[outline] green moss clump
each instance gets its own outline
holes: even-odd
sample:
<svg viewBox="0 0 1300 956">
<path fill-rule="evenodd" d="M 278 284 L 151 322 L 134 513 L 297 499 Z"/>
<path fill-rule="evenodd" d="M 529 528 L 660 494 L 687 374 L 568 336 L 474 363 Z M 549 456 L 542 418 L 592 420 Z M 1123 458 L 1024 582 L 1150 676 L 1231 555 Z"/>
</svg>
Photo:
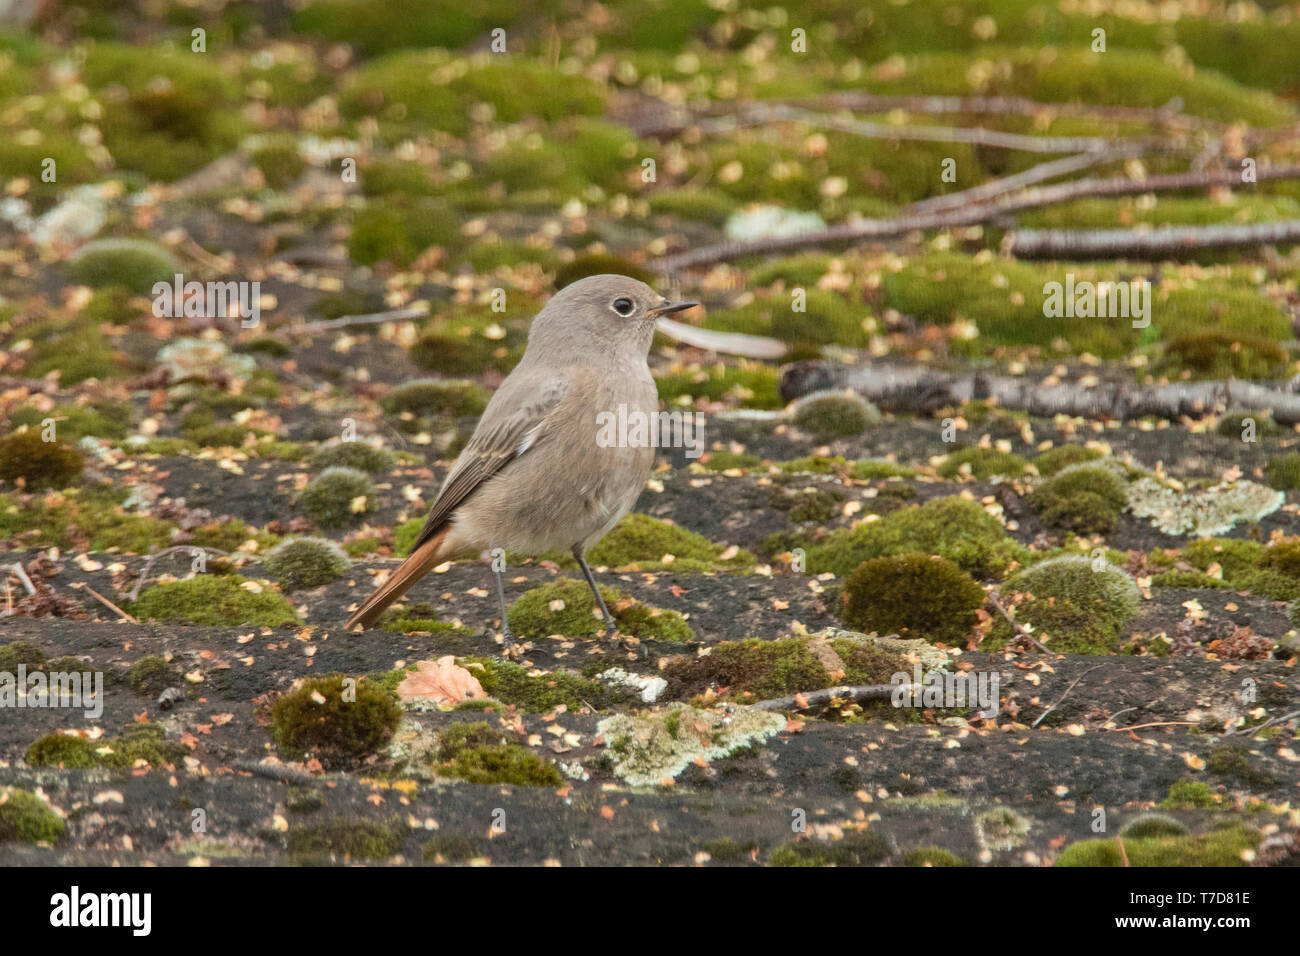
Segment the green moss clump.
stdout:
<svg viewBox="0 0 1300 956">
<path fill-rule="evenodd" d="M 789 412 L 790 421 L 798 428 L 809 433 L 818 441 L 827 441 L 837 438 L 855 436 L 880 423 L 881 417 L 879 410 L 855 392 L 847 391 L 819 392 L 803 397 L 793 404 Z"/>
<path fill-rule="evenodd" d="M 193 530 L 191 540 L 193 544 L 229 552 L 240 550 L 250 541 L 255 542 L 259 550 L 274 546 L 281 538 L 266 531 L 260 531 L 250 526 L 241 519 L 234 518 L 228 520 L 211 522 Z"/>
<path fill-rule="evenodd" d="M 1218 794 L 1206 783 L 1199 781 L 1179 780 L 1170 786 L 1167 797 L 1159 804 L 1160 808 L 1168 810 L 1209 809 L 1221 808 L 1224 804 L 1224 798 Z"/>
<path fill-rule="evenodd" d="M 384 198 L 373 199 L 356 214 L 348 246 L 349 257 L 358 264 L 369 265 L 384 261 L 405 267 L 429 247 L 456 248 L 462 243 L 459 214 L 443 201 L 426 197 L 403 197 L 403 202 Z"/>
<path fill-rule="evenodd" d="M 267 572 L 280 583 L 287 592 L 324 585 L 340 578 L 351 568 L 351 562 L 346 553 L 330 540 L 319 538 L 288 538 L 280 544 L 265 557 L 263 562 Z"/>
<path fill-rule="evenodd" d="M 554 633 L 573 638 L 592 638 L 605 626 L 589 588 L 584 582 L 571 579 L 561 579 L 526 592 L 508 610 L 509 625 L 516 635 L 524 639 L 540 639 Z M 673 643 L 681 643 L 695 640 L 695 635 L 680 614 L 635 603 L 620 610 L 615 610 L 624 600 L 624 594 L 613 589 L 601 588 L 601 593 L 621 632 L 642 639 L 653 639 Z"/>
<path fill-rule="evenodd" d="M 525 786 L 560 786 L 564 779 L 554 765 L 540 758 L 526 747 L 509 742 L 504 732 L 491 728 L 486 722 L 454 724 L 440 734 L 437 754 L 439 774 L 479 784 L 511 784 Z"/>
<path fill-rule="evenodd" d="M 786 844 L 774 851 L 769 861 L 772 866 L 788 867 L 869 866 L 887 860 L 892 853 L 887 840 L 874 831 L 866 830 L 849 834 L 837 843 L 823 843 L 804 840 Z"/>
<path fill-rule="evenodd" d="M 559 268 L 556 273 L 554 284 L 557 290 L 582 279 L 597 275 L 611 274 L 628 276 L 653 286 L 658 277 L 627 260 L 615 256 L 602 254 L 593 254 L 579 257 Z"/>
<path fill-rule="evenodd" d="M 397 460 L 391 451 L 365 442 L 351 441 L 323 445 L 312 454 L 309 463 L 313 470 L 322 470 L 333 467 L 347 467 L 372 474 L 389 472 L 394 466 Z"/>
<path fill-rule="evenodd" d="M 863 563 L 848 576 L 843 588 L 843 618 L 846 624 L 864 631 L 891 633 L 954 645 L 962 644 L 974 625 L 977 611 L 985 602 L 984 590 L 960 567 L 941 557 L 912 553 L 871 559 Z"/>
<path fill-rule="evenodd" d="M 84 458 L 75 447 L 58 441 L 44 442 L 39 431 L 31 429 L 12 433 L 0 439 L 0 480 L 13 484 L 21 478 L 27 488 L 64 487 L 72 482 L 83 470 Z"/>
<path fill-rule="evenodd" d="M 1123 855 L 1116 840 L 1101 839 L 1076 842 L 1066 847 L 1054 864 L 1063 867 L 1077 866 L 1094 867 L 1108 866 L 1161 867 L 1227 867 L 1244 866 L 1243 853 L 1258 846 L 1261 836 L 1260 832 L 1239 824 L 1232 824 L 1198 836 L 1157 836 L 1142 838 L 1125 838 Z"/>
<path fill-rule="evenodd" d="M 325 799 L 320 790 L 313 786 L 307 785 L 295 785 L 289 787 L 286 796 L 286 808 L 293 814 L 307 815 L 316 812 L 325 805 Z"/>
<path fill-rule="evenodd" d="M 1147 838 L 1179 836 L 1187 835 L 1188 830 L 1181 822 L 1171 817 L 1156 813 L 1147 813 L 1125 824 L 1120 831 L 1120 835 L 1126 838 L 1140 839 Z"/>
<path fill-rule="evenodd" d="M 195 443 L 187 439 L 174 437 L 148 438 L 138 435 L 133 435 L 119 443 L 119 447 L 141 456 L 185 456 L 199 451 L 200 447 Z"/>
<path fill-rule="evenodd" d="M 778 372 L 774 367 L 762 363 L 743 360 L 733 365 L 720 363 L 702 368 L 692 367 L 655 376 L 660 398 L 676 406 L 680 399 L 704 399 L 727 402 L 736 406 L 761 409 L 777 409 L 785 405 L 780 393 Z"/>
<path fill-rule="evenodd" d="M 292 356 L 293 350 L 289 345 L 279 339 L 268 337 L 259 337 L 236 346 L 236 351 L 248 354 L 262 354 L 274 359 L 285 359 Z"/>
<path fill-rule="evenodd" d="M 1271 379 L 1288 377 L 1292 363 L 1286 350 L 1276 340 L 1226 331 L 1195 332 L 1176 337 L 1165 344 L 1163 360 L 1153 365 L 1153 373 L 1166 373 L 1176 371 L 1190 371 L 1192 379 Z"/>
<path fill-rule="evenodd" d="M 185 580 L 164 583 L 148 588 L 131 607 L 136 617 L 199 625 L 256 625 L 272 627 L 300 623 L 298 615 L 282 595 L 263 585 L 257 593 L 244 587 L 245 579 L 236 575 L 201 574 Z"/>
<path fill-rule="evenodd" d="M 821 525 L 828 523 L 839 514 L 841 504 L 846 496 L 844 492 L 834 488 L 829 489 L 813 486 L 809 486 L 794 490 L 779 487 L 773 488 L 769 498 L 769 504 L 774 508 L 787 511 L 791 522 L 797 524 L 812 522 Z"/>
<path fill-rule="evenodd" d="M 701 459 L 700 464 L 711 471 L 746 470 L 758 467 L 763 459 L 756 455 L 721 450 L 709 452 L 707 458 Z"/>
<path fill-rule="evenodd" d="M 1103 452 L 1080 445 L 1068 444 L 1050 449 L 1034 458 L 1033 462 L 1040 476 L 1049 478 L 1069 466 L 1088 462 L 1104 457 Z"/>
<path fill-rule="evenodd" d="M 10 417 L 10 425 L 15 429 L 25 426 L 39 432 L 43 421 L 48 418 L 55 419 L 57 433 L 63 440 L 73 440 L 88 436 L 98 438 L 119 439 L 124 437 L 130 424 L 133 409 L 129 402 L 106 400 L 81 404 L 61 404 L 47 412 L 28 406 L 17 409 Z"/>
<path fill-rule="evenodd" d="M 81 769 L 101 767 L 122 771 L 132 769 L 140 760 L 156 768 L 177 763 L 190 751 L 182 744 L 167 741 L 164 728 L 156 724 L 134 724 L 119 736 L 92 741 L 82 737 L 53 732 L 45 735 L 30 745 L 24 754 L 24 761 L 31 767 L 63 767 L 69 769 Z"/>
<path fill-rule="evenodd" d="M 15 496 L 0 496 L 0 538 L 24 533 L 24 541 L 29 545 L 48 543 L 64 548 L 80 546 L 83 539 L 88 539 L 94 551 L 118 550 L 145 553 L 169 543 L 175 524 L 151 516 L 126 513 L 120 504 L 127 497 L 124 489 L 105 486 L 75 487 L 22 502 Z"/>
<path fill-rule="evenodd" d="M 1043 561 L 1012 576 L 1004 585 L 1003 592 L 1017 592 L 1028 597 L 1016 606 L 1016 620 L 1033 625 L 1039 638 L 1053 650 L 1068 653 L 1111 653 L 1116 648 L 1122 628 L 1138 611 L 1140 594 L 1130 575 L 1109 563 L 1096 570 L 1093 560 L 1084 556 L 1064 556 Z M 1004 645 L 1013 632 L 1004 620 L 996 625 L 981 644 L 981 649 L 993 650 Z"/>
<path fill-rule="evenodd" d="M 487 405 L 488 397 L 485 388 L 469 380 L 415 379 L 395 388 L 381 399 L 380 403 L 385 412 L 392 415 L 410 414 L 416 416 L 476 416 L 482 414 Z"/>
<path fill-rule="evenodd" d="M 742 844 L 729 838 L 722 838 L 717 840 L 706 842 L 700 846 L 700 850 L 708 854 L 712 860 L 722 863 L 736 862 L 749 857 L 758 849 L 758 844 L 752 840 Z"/>
<path fill-rule="evenodd" d="M 528 326 L 524 321 L 508 319 L 486 306 L 457 306 L 455 310 L 442 313 L 428 322 L 410 351 L 410 358 L 418 366 L 445 376 L 476 376 L 491 370 L 505 373 L 511 370 L 522 356 L 526 343 Z M 510 296 L 511 314 L 527 315 L 541 304 L 523 292 L 511 291 Z M 447 414 L 478 414 L 482 409 L 464 411 L 449 410 Z M 469 389 L 464 397 L 473 401 L 474 389 Z M 477 394 L 486 404 L 486 394 L 479 390 Z"/>
<path fill-rule="evenodd" d="M 1027 463 L 1021 456 L 1011 453 L 998 451 L 992 448 L 971 447 L 952 452 L 938 468 L 938 476 L 949 479 L 968 474 L 979 480 L 984 481 L 998 477 L 1013 478 L 1021 476 L 1025 471 Z"/>
<path fill-rule="evenodd" d="M 1198 570 L 1191 572 L 1171 570 L 1154 576 L 1152 583 L 1161 586 L 1208 587 L 1229 588 L 1246 591 L 1274 600 L 1289 601 L 1300 598 L 1300 538 L 1279 539 L 1266 546 L 1244 539 L 1207 538 L 1192 542 L 1173 558 L 1159 551 L 1150 558 L 1154 567 L 1169 567 L 1177 560 L 1191 565 Z M 1214 565 L 1218 565 L 1218 577 L 1208 575 Z"/>
<path fill-rule="evenodd" d="M 371 479 L 366 473 L 353 468 L 335 466 L 326 469 L 303 489 L 298 498 L 298 505 L 322 528 L 337 528 L 353 523 L 362 515 L 375 510 L 375 498 L 377 491 Z"/>
<path fill-rule="evenodd" d="M 1274 436 L 1284 431 L 1273 419 L 1271 411 L 1267 409 L 1260 411 L 1234 409 L 1224 413 L 1216 423 L 1215 430 L 1217 434 L 1240 441 L 1246 433 L 1248 418 L 1254 425 L 1254 436 L 1259 437 Z"/>
<path fill-rule="evenodd" d="M 666 696 L 677 699 L 688 698 L 712 688 L 726 688 L 731 698 L 743 701 L 770 699 L 841 684 L 887 684 L 894 673 L 911 670 L 904 654 L 870 641 L 860 643 L 846 639 L 831 640 L 830 648 L 840 659 L 839 674 L 827 670 L 824 654 L 815 654 L 809 645 L 812 638 L 799 637 L 768 640 L 758 638 L 714 644 L 707 655 L 692 657 L 676 657 L 665 662 L 660 674 L 668 681 Z"/>
<path fill-rule="evenodd" d="M 665 189 L 656 191 L 649 196 L 651 214 L 657 216 L 664 215 L 686 220 L 708 223 L 716 227 L 723 227 L 728 217 L 740 206 L 736 200 L 719 191 L 707 189 Z"/>
<path fill-rule="evenodd" d="M 60 385 L 65 387 L 90 379 L 106 380 L 130 374 L 132 364 L 119 353 L 97 319 L 86 314 L 84 310 L 76 316 L 57 314 L 22 325 L 17 331 L 18 338 L 30 340 L 33 346 L 23 355 L 21 368 L 24 375 L 37 379 L 56 372 Z"/>
<path fill-rule="evenodd" d="M 156 697 L 166 689 L 176 683 L 178 676 L 176 670 L 167 659 L 159 655 L 153 655 L 142 658 L 128 670 L 127 681 L 136 692 L 148 697 Z"/>
<path fill-rule="evenodd" d="M 1252 760 L 1248 749 L 1240 745 L 1223 744 L 1213 749 L 1207 757 L 1207 768 L 1213 774 L 1235 779 L 1247 786 L 1265 790 L 1273 788 L 1278 782 L 1275 776 L 1259 766 L 1256 760 Z"/>
<path fill-rule="evenodd" d="M 292 135 L 271 136 L 261 145 L 252 151 L 251 161 L 261 172 L 268 186 L 275 190 L 284 189 L 298 180 L 306 167 L 306 163 L 300 154 L 296 140 Z"/>
<path fill-rule="evenodd" d="M 415 544 L 426 522 L 426 518 L 411 518 L 396 527 L 393 532 L 393 545 L 394 555 L 400 558 L 409 555 Z"/>
<path fill-rule="evenodd" d="M 278 746 L 292 759 L 302 759 L 310 754 L 316 756 L 327 767 L 338 768 L 384 747 L 392 737 L 401 719 L 402 710 L 394 694 L 364 679 L 349 679 L 340 673 L 305 680 L 302 685 L 277 700 L 273 706 L 271 732 Z"/>
<path fill-rule="evenodd" d="M 474 674 L 487 694 L 504 704 L 516 707 L 527 713 L 546 713 L 561 705 L 575 712 L 588 705 L 600 711 L 628 699 L 626 693 L 603 682 L 561 670 L 540 674 L 512 662 L 482 657 L 461 658 L 458 663 Z"/>
<path fill-rule="evenodd" d="M 183 432 L 185 439 L 202 448 L 241 448 L 252 438 L 258 437 L 258 432 L 246 426 L 232 423 L 212 423 L 185 428 Z"/>
<path fill-rule="evenodd" d="M 431 605 L 425 601 L 412 604 L 399 603 L 386 610 L 374 625 L 379 629 L 399 633 L 425 632 L 438 633 L 456 633 L 460 630 L 456 625 L 440 620 Z"/>
<path fill-rule="evenodd" d="M 154 243 L 137 239 L 103 239 L 90 242 L 79 250 L 68 263 L 71 275 L 77 282 L 97 288 L 104 286 L 122 286 L 137 294 L 149 293 L 156 282 L 172 282 L 176 274 L 182 272 L 180 265 L 170 252 Z"/>
<path fill-rule="evenodd" d="M 0 671 L 16 674 L 17 668 L 21 665 L 25 665 L 29 671 L 43 667 L 46 662 L 46 656 L 41 648 L 24 641 L 15 641 L 0 647 Z"/>
<path fill-rule="evenodd" d="M 28 791 L 16 788 L 8 787 L 0 791 L 0 842 L 17 841 L 32 843 L 55 843 L 65 830 L 64 821 L 40 798 Z"/>
<path fill-rule="evenodd" d="M 1300 452 L 1291 452 L 1270 458 L 1266 466 L 1265 472 L 1268 483 L 1274 489 L 1283 491 L 1300 489 Z"/>
<path fill-rule="evenodd" d="M 821 543 L 810 548 L 807 557 L 811 573 L 831 572 L 845 576 L 864 561 L 873 558 L 911 552 L 934 554 L 948 559 L 978 579 L 1000 576 L 1014 562 L 1025 558 L 1025 550 L 1005 534 L 1000 523 L 976 502 L 953 496 L 932 500 L 919 507 L 894 510 L 879 521 L 861 523 L 856 528 L 836 530 Z"/>
<path fill-rule="evenodd" d="M 1086 462 L 1065 467 L 1048 479 L 1030 495 L 1029 503 L 1039 514 L 1044 523 L 1050 527 L 1082 534 L 1106 533 L 1114 528 L 1128 502 L 1126 484 L 1112 469 L 1103 464 Z"/>
<path fill-rule="evenodd" d="M 422 851 L 424 860 L 428 861 L 458 863 L 482 856 L 479 841 L 467 835 L 461 834 L 440 834 L 431 837 L 425 844 Z"/>
<path fill-rule="evenodd" d="M 1260 566 L 1262 547 L 1259 543 L 1245 539 L 1207 538 L 1190 542 L 1180 553 L 1180 558 L 1200 570 L 1205 571 L 1213 564 L 1219 564 L 1225 577 L 1230 578 L 1256 567 Z"/>
<path fill-rule="evenodd" d="M 588 563 L 598 566 L 617 567 L 636 565 L 642 570 L 653 570 L 669 566 L 678 569 L 703 571 L 750 566 L 755 562 L 755 556 L 744 550 L 725 560 L 720 559 L 724 547 L 696 533 L 663 520 L 639 513 L 628 513 L 587 553 Z M 666 564 L 663 560 L 669 554 L 673 559 Z"/>
<path fill-rule="evenodd" d="M 937 846 L 929 846 L 916 849 L 906 854 L 903 858 L 904 865 L 915 867 L 962 867 L 968 865 L 965 860 L 948 850 Z"/>
<path fill-rule="evenodd" d="M 297 825 L 289 829 L 286 840 L 287 849 L 296 862 L 311 863 L 341 857 L 345 859 L 383 859 L 397 855 L 403 847 L 404 833 L 398 826 L 366 820 L 352 820 L 338 819 L 318 823 Z"/>
</svg>

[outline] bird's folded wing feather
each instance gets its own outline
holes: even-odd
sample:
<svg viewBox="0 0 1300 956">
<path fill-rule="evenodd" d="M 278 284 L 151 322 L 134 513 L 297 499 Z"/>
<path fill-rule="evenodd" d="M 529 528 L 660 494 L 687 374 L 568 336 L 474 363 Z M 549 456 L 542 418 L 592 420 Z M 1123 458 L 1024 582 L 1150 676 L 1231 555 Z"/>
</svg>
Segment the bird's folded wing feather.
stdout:
<svg viewBox="0 0 1300 956">
<path fill-rule="evenodd" d="M 453 466 L 412 550 L 431 538 L 451 516 L 481 485 L 545 438 L 549 418 L 568 392 L 571 384 L 567 378 L 556 377 L 545 382 L 540 389 L 533 389 L 535 395 L 521 404 L 503 401 L 498 407 L 506 408 L 513 404 L 514 408 L 504 415 L 494 415 L 491 402 L 470 440 Z"/>
</svg>

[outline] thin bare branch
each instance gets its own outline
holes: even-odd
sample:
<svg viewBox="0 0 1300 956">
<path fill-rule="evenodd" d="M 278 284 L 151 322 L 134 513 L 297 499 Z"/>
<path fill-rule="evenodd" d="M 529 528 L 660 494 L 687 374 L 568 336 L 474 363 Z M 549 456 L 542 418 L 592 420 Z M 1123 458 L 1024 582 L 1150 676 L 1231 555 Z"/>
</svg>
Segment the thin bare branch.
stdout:
<svg viewBox="0 0 1300 956">
<path fill-rule="evenodd" d="M 1203 250 L 1285 244 L 1300 242 L 1300 219 L 1274 222 L 1196 226 L 1171 226 L 1152 229 L 1024 230 L 1008 233 L 1003 239 L 1003 251 L 1019 258 L 1106 259 L 1119 258 L 1151 259 L 1176 257 Z"/>
<path fill-rule="evenodd" d="M 420 306 L 369 314 L 344 316 L 331 320 L 324 320 L 285 327 L 277 331 L 286 334 L 310 334 L 336 330 L 356 326 L 370 325 L 426 317 L 429 313 L 428 307 Z"/>
<path fill-rule="evenodd" d="M 1151 416 L 1172 420 L 1204 417 L 1234 408 L 1268 409 L 1276 422 L 1286 425 L 1300 424 L 1300 397 L 1283 385 L 1273 386 L 1238 380 L 1183 382 L 1147 385 L 1135 383 L 1103 382 L 1094 386 L 1068 382 L 1049 384 L 1023 377 L 951 372 L 928 368 L 874 363 L 852 366 L 824 360 L 807 360 L 782 367 L 780 393 L 788 401 L 822 389 L 852 389 L 885 410 L 923 414 L 978 398 L 986 398 L 1009 410 L 1047 418 L 1061 414 L 1097 420 L 1133 420 Z"/>
<path fill-rule="evenodd" d="M 1036 728 L 1046 716 L 1056 709 L 1069 695 L 1076 685 L 1088 674 L 1103 666 L 1098 664 L 1081 673 L 1066 689 L 1065 693 L 1053 704 L 1046 709 L 1034 722 L 1031 726 L 1032 729 Z"/>
<path fill-rule="evenodd" d="M 931 210 L 916 214 L 904 214 L 888 219 L 863 219 L 801 234 L 721 243 L 667 256 L 649 263 L 649 267 L 665 273 L 752 255 L 783 254 L 819 246 L 895 238 L 913 231 L 933 230 L 980 224 L 1026 210 L 1064 203 L 1083 198 L 1107 197 L 1220 186 L 1242 186 L 1239 170 L 1219 170 L 1173 174 L 1136 179 L 1121 177 L 1109 179 L 1084 179 L 1026 190 L 1001 200 L 952 209 Z M 1300 179 L 1300 165 L 1259 168 L 1256 172 L 1257 181 Z"/>
</svg>

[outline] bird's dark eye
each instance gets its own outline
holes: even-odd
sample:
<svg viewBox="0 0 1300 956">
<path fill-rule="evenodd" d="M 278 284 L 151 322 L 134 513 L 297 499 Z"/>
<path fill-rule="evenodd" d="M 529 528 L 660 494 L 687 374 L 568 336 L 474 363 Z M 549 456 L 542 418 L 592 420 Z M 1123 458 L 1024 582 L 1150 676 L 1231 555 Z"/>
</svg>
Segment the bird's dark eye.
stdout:
<svg viewBox="0 0 1300 956">
<path fill-rule="evenodd" d="M 634 303 L 629 298 L 623 297 L 619 297 L 612 302 L 612 307 L 615 312 L 624 317 L 628 316 L 634 311 Z"/>
</svg>

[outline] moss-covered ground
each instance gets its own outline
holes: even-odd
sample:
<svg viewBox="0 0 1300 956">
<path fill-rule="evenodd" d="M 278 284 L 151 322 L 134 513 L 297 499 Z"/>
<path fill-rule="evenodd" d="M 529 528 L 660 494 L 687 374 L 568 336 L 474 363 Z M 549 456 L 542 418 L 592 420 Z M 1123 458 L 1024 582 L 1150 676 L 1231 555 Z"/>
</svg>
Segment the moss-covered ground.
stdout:
<svg viewBox="0 0 1300 956">
<path fill-rule="evenodd" d="M 1251 157 L 1262 167 L 1300 162 L 1296 16 L 1213 2 L 1152 19 L 1141 5 L 1049 5 L 1023 0 L 818 3 L 812 24 L 772 4 L 675 1 L 469 5 L 405 0 L 308 0 L 293 4 L 45 4 L 29 28 L 0 33 L 0 495 L 0 564 L 22 563 L 37 592 L 2 570 L 0 672 L 104 674 L 104 710 L 0 707 L 0 863 L 670 863 L 718 865 L 1238 865 L 1275 829 L 1294 833 L 1300 594 L 1300 432 L 1261 409 L 1210 410 L 1172 421 L 1035 418 L 981 401 L 909 412 L 832 393 L 787 409 L 781 363 L 804 359 L 920 363 L 1078 384 L 1288 379 L 1295 374 L 1300 252 L 1293 248 L 1180 255 L 1176 261 L 1020 261 L 1003 252 L 1006 230 L 1267 223 L 1300 218 L 1296 181 L 1082 199 L 967 228 L 737 260 L 671 277 L 702 308 L 678 317 L 708 330 L 776 338 L 781 361 L 725 356 L 656 335 L 649 359 L 665 408 L 706 415 L 704 455 L 664 450 L 636 507 L 588 556 L 620 629 L 608 635 L 571 555 L 508 555 L 504 586 L 517 645 L 507 660 L 491 568 L 473 558 L 438 567 L 364 634 L 344 631 L 346 617 L 411 547 L 440 485 L 502 378 L 523 356 L 529 319 L 556 289 L 590 274 L 622 271 L 668 289 L 653 261 L 733 236 L 759 205 L 842 226 L 1024 171 L 1047 157 L 1027 150 L 858 135 L 833 120 L 835 94 L 1023 97 L 1059 107 L 963 114 L 910 104 L 856 111 L 864 122 L 1042 136 L 1159 139 L 1164 149 L 1069 175 L 1138 178 Z M 179 270 L 191 279 L 259 279 L 262 321 L 155 315 L 150 289 Z M 919 668 L 999 677 L 996 716 L 951 702 L 900 708 L 835 688 L 886 684 Z M 1152 283 L 1152 324 L 1044 315 L 1044 285 L 1074 281 Z M 680 109 L 797 97 L 822 119 L 703 124 Z M 405 692 L 421 666 L 448 660 L 477 691 L 441 704 Z M 293 327 L 399 309 L 386 323 Z M 1112 42 L 1101 56 L 1082 40 L 1100 26 Z M 1112 817 L 1106 835 L 1089 827 L 1096 806 Z M 807 29 L 808 56 L 790 49 L 794 29 Z M 489 53 L 488 29 L 500 27 L 508 48 Z M 816 825 L 791 832 L 796 806 Z"/>
</svg>

